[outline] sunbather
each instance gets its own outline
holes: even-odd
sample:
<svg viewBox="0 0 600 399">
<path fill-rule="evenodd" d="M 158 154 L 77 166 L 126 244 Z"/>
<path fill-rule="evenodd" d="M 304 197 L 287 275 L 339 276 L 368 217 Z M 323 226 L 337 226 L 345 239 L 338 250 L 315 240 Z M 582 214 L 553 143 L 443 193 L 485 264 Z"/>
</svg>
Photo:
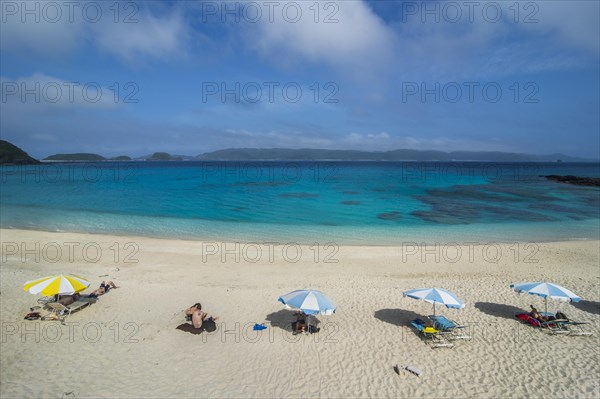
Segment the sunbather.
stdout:
<svg viewBox="0 0 600 399">
<path fill-rule="evenodd" d="M 539 321 L 543 322 L 547 321 L 547 317 L 546 316 L 542 316 L 536 308 L 531 305 L 530 304 L 531 311 L 529 314 L 530 316 Z"/>
<path fill-rule="evenodd" d="M 205 321 L 211 320 L 215 320 L 218 318 L 210 316 L 206 312 L 202 311 L 202 305 L 199 303 L 197 303 L 192 306 L 186 310 L 186 315 L 192 320 L 192 324 L 195 328 L 200 329 Z"/>
<path fill-rule="evenodd" d="M 536 319 L 541 322 L 546 322 L 555 320 L 559 318 L 558 315 L 562 315 L 562 313 L 558 312 L 556 317 L 551 315 L 546 316 L 539 313 L 537 309 L 531 305 L 530 306 L 531 309 L 530 316 Z"/>
<path fill-rule="evenodd" d="M 113 281 L 108 281 L 110 282 L 106 283 L 103 281 L 100 285 L 100 287 L 88 295 L 89 298 L 96 298 L 103 295 L 113 288 L 115 289 L 118 288 Z"/>
</svg>

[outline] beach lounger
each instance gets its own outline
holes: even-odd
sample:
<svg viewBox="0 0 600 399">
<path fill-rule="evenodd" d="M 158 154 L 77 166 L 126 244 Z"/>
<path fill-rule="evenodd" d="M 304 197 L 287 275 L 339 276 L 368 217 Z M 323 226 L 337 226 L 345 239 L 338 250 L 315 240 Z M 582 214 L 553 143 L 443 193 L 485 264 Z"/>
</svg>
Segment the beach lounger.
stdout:
<svg viewBox="0 0 600 399">
<path fill-rule="evenodd" d="M 551 334 L 558 335 L 581 336 L 592 336 L 593 333 L 585 330 L 584 326 L 588 323 L 564 319 L 558 319 L 546 321 L 541 321 L 532 317 L 532 316 L 527 313 L 520 313 L 515 315 L 518 319 L 535 327 L 538 327 L 546 330 Z M 554 315 L 551 313 L 544 312 L 543 315 L 548 316 Z"/>
<path fill-rule="evenodd" d="M 470 340 L 471 336 L 464 334 L 463 329 L 464 331 L 465 326 L 459 324 L 449 319 L 442 315 L 430 315 L 429 318 L 432 322 L 434 328 L 441 331 L 441 332 L 450 333 L 449 337 L 452 339 L 463 339 Z"/>
<path fill-rule="evenodd" d="M 425 338 L 426 342 L 430 344 L 434 348 L 442 348 L 440 347 L 452 348 L 454 345 L 445 338 L 445 334 L 441 331 L 434 328 L 435 327 L 427 326 L 426 322 L 418 318 L 411 321 L 411 325 Z"/>
<path fill-rule="evenodd" d="M 56 301 L 55 296 L 43 296 L 45 297 L 40 297 L 37 301 L 38 304 L 46 306 L 45 305 L 51 302 L 55 302 Z"/>
<path fill-rule="evenodd" d="M 553 334 L 562 334 L 572 336 L 591 336 L 594 334 L 592 332 L 585 330 L 584 326 L 590 323 L 582 322 L 577 322 L 570 320 L 554 320 L 546 323 L 550 333 Z"/>
<path fill-rule="evenodd" d="M 78 300 L 67 306 L 63 305 L 58 302 L 51 302 L 46 304 L 46 308 L 50 310 L 51 314 L 56 314 L 60 318 L 65 318 L 71 315 L 71 313 L 75 312 L 90 305 L 96 301 L 92 298 L 82 298 Z"/>
</svg>

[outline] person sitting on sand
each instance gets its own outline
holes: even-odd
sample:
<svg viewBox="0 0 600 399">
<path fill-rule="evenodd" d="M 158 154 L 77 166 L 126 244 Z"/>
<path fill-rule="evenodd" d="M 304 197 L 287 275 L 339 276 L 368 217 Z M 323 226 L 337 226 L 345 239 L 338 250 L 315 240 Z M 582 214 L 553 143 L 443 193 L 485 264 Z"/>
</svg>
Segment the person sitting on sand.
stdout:
<svg viewBox="0 0 600 399">
<path fill-rule="evenodd" d="M 200 329 L 203 323 L 207 321 L 213 321 L 217 319 L 217 317 L 208 316 L 207 312 L 202 311 L 202 306 L 200 303 L 196 303 L 189 308 L 185 312 L 187 317 L 191 318 L 192 324 L 195 328 Z"/>
<path fill-rule="evenodd" d="M 295 328 L 293 333 L 295 334 L 299 334 L 307 332 L 307 330 L 306 315 L 302 312 L 297 312 L 296 315 Z"/>
<path fill-rule="evenodd" d="M 88 295 L 88 298 L 96 298 L 103 295 L 113 288 L 120 288 L 112 281 L 108 281 L 110 282 L 106 283 L 103 281 L 100 285 L 100 287 Z"/>
</svg>

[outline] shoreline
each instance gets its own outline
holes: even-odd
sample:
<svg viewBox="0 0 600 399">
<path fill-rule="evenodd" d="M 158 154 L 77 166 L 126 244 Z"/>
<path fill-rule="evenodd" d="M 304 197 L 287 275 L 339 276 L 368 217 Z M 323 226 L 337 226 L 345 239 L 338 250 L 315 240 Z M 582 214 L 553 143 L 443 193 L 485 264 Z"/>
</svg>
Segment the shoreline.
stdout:
<svg viewBox="0 0 600 399">
<path fill-rule="evenodd" d="M 476 231 L 487 228 L 492 229 L 499 226 L 509 231 L 512 225 L 476 224 L 478 225 L 462 225 L 442 226 L 436 230 L 429 227 L 415 227 L 408 233 L 405 228 L 406 240 L 399 237 L 397 242 L 376 243 L 382 241 L 384 236 L 382 232 L 377 237 L 370 237 L 363 240 L 358 238 L 345 236 L 341 237 L 328 237 L 322 238 L 320 244 L 332 243 L 350 247 L 396 247 L 411 242 L 417 242 L 421 244 L 430 245 L 445 243 L 452 243 L 460 245 L 494 243 L 503 244 L 535 242 L 540 243 L 550 243 L 596 241 L 600 241 L 600 231 L 596 237 L 544 238 L 537 237 L 524 239 L 528 231 L 520 231 L 511 239 L 505 238 L 507 233 L 503 234 L 499 237 L 487 237 L 483 236 L 481 240 L 475 241 L 471 238 L 462 237 L 458 239 L 446 239 L 442 237 L 461 235 L 456 229 L 478 228 L 472 232 L 468 233 L 469 236 L 477 235 Z M 46 229 L 39 227 L 0 227 L 0 230 L 13 231 L 26 231 L 63 234 L 76 234 L 123 237 L 133 237 L 141 239 L 171 240 L 197 242 L 208 241 L 250 243 L 259 242 L 274 242 L 278 244 L 293 243 L 300 245 L 308 246 L 316 241 L 305 237 L 309 235 L 314 236 L 319 235 L 317 230 L 327 226 L 312 226 L 305 228 L 300 227 L 298 231 L 302 232 L 302 236 L 293 238 L 285 238 L 279 241 L 264 237 L 254 238 L 247 238 L 251 231 L 245 231 L 237 237 L 232 237 L 230 232 L 227 236 L 219 236 L 215 235 L 202 237 L 186 236 L 172 236 L 156 234 L 143 235 L 136 233 L 114 231 L 110 232 L 82 231 L 58 230 Z M 261 229 L 256 226 L 264 227 L 269 226 L 264 224 L 253 224 L 256 232 L 260 234 Z M 355 234 L 361 228 L 344 227 Z M 432 235 L 426 233 L 437 233 L 432 241 L 423 237 Z M 230 222 L 224 221 L 218 223 L 231 223 L 230 227 L 239 222 Z M 443 234 L 439 232 L 444 229 L 451 229 Z M 585 221 L 591 223 L 600 223 L 600 219 L 596 221 Z M 355 241 L 371 241 L 364 244 Z M 250 223 L 241 225 L 248 228 Z M 543 227 L 529 224 L 530 227 Z M 281 224 L 275 227 L 282 228 Z"/>
<path fill-rule="evenodd" d="M 339 246 L 335 251 L 299 245 L 301 256 L 296 257 L 296 247 L 275 246 L 272 254 L 263 247 L 262 257 L 256 259 L 256 247 L 220 243 L 139 237 L 0 229 L 2 248 L 0 275 L 0 312 L 1 324 L 0 397 L 59 397 L 66 392 L 74 392 L 77 397 L 248 397 L 467 397 L 488 398 L 512 396 L 593 397 L 600 395 L 600 348 L 597 344 L 600 328 L 599 260 L 600 241 L 579 241 L 468 246 L 416 247 Z M 120 288 L 110 291 L 90 307 L 71 315 L 64 326 L 57 322 L 22 320 L 38 297 L 22 291 L 24 281 L 60 273 L 81 275 L 92 283 L 87 293 L 104 280 L 113 280 Z M 594 337 L 552 336 L 518 322 L 513 313 L 532 304 L 543 309 L 543 298 L 515 293 L 508 284 L 536 280 L 549 280 L 573 290 L 584 299 L 577 305 L 548 300 L 548 311 L 560 310 L 574 320 L 586 322 Z M 406 289 L 436 286 L 450 290 L 467 304 L 461 311 L 437 307 L 437 311 L 467 326 L 472 341 L 457 342 L 453 349 L 432 349 L 411 329 L 410 320 L 431 314 L 431 304 L 401 297 Z M 289 331 L 293 313 L 276 300 L 281 295 L 305 287 L 323 291 L 338 305 L 335 315 L 318 317 L 322 331 L 309 336 L 293 336 Z M 219 317 L 217 332 L 195 335 L 175 329 L 185 321 L 183 310 L 199 300 L 208 313 Z M 412 365 L 424 371 L 420 379 L 407 373 L 399 376 L 392 370 L 394 365 Z M 268 328 L 261 333 L 252 330 L 254 323 L 264 323 Z M 526 384 L 514 376 L 532 374 Z M 60 366 L 46 367 L 50 357 Z"/>
</svg>

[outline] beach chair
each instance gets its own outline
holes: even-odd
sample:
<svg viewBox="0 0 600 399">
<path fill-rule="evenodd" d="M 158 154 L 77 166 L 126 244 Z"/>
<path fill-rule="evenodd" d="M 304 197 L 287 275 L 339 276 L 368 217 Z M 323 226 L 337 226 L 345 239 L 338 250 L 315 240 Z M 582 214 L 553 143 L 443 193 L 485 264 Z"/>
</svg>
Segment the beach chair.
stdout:
<svg viewBox="0 0 600 399">
<path fill-rule="evenodd" d="M 584 326 L 588 324 L 584 322 L 577 322 L 572 320 L 562 319 L 557 319 L 546 321 L 541 321 L 532 317 L 529 313 L 520 313 L 515 315 L 518 319 L 535 327 L 541 328 L 547 331 L 551 334 L 556 335 L 583 336 L 592 336 L 594 333 L 585 330 Z M 548 312 L 542 312 L 541 314 L 545 316 L 553 316 L 553 314 Z"/>
<path fill-rule="evenodd" d="M 562 334 L 572 336 L 591 336 L 594 334 L 592 332 L 588 331 L 583 327 L 590 323 L 583 322 L 578 322 L 570 320 L 564 320 L 555 320 L 544 323 L 549 330 L 550 334 Z"/>
<path fill-rule="evenodd" d="M 51 302 L 55 302 L 56 301 L 56 297 L 54 296 L 45 296 L 37 299 L 37 303 L 43 306 Z"/>
<path fill-rule="evenodd" d="M 463 339 L 468 340 L 472 339 L 470 336 L 464 333 L 465 326 L 459 324 L 449 319 L 442 315 L 430 315 L 429 318 L 432 322 L 434 328 L 441 331 L 443 333 L 449 333 L 448 337 L 451 339 Z"/>
<path fill-rule="evenodd" d="M 422 335 L 427 343 L 434 348 L 439 348 L 443 347 L 448 348 L 452 348 L 454 345 L 445 338 L 445 334 L 441 331 L 431 326 L 428 326 L 426 322 L 418 318 L 411 321 L 411 325 L 415 328 L 420 335 Z"/>
<path fill-rule="evenodd" d="M 82 309 L 90 305 L 96 301 L 92 298 L 82 298 L 69 305 L 65 306 L 58 302 L 53 302 L 47 303 L 45 307 L 50 310 L 50 314 L 54 314 L 60 318 L 64 319 L 72 314 L 72 313 Z M 48 314 L 44 317 L 47 318 Z"/>
</svg>

